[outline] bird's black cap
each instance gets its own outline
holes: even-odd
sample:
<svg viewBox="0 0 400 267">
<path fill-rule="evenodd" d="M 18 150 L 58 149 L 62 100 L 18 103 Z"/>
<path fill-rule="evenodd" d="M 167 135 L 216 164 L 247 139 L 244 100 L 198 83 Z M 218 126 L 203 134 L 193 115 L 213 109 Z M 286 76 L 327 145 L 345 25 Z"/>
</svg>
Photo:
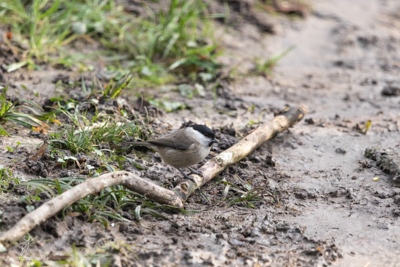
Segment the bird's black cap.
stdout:
<svg viewBox="0 0 400 267">
<path fill-rule="evenodd" d="M 205 136 L 210 138 L 213 139 L 215 138 L 215 135 L 213 131 L 205 125 L 193 125 L 189 126 L 191 127 L 195 130 L 196 130 L 201 133 Z"/>
</svg>

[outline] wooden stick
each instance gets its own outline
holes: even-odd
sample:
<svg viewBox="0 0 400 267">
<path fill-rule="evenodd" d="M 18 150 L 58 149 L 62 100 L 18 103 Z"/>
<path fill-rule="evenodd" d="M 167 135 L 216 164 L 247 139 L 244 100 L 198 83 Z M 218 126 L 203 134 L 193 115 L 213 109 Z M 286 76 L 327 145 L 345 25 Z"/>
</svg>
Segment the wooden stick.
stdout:
<svg viewBox="0 0 400 267">
<path fill-rule="evenodd" d="M 198 171 L 202 173 L 203 177 L 195 174 L 189 175 L 197 182 L 195 183 L 187 179 L 183 181 L 172 190 L 185 202 L 190 195 L 197 189 L 209 181 L 219 173 L 229 166 L 241 160 L 268 140 L 271 139 L 281 132 L 286 130 L 301 120 L 308 112 L 308 108 L 304 105 L 301 105 L 295 108 L 290 108 L 286 110 L 269 122 L 263 124 L 263 125 L 256 129 L 236 144 L 205 163 Z"/>
<path fill-rule="evenodd" d="M 10 229 L 0 236 L 0 242 L 12 242 L 17 241 L 36 226 L 53 216 L 66 207 L 91 194 L 95 194 L 108 187 L 118 185 L 122 185 L 131 190 L 139 193 L 157 202 L 167 204 L 178 207 L 183 207 L 183 201 L 172 191 L 159 186 L 153 183 L 143 179 L 132 173 L 124 171 L 117 171 L 119 172 L 108 173 L 99 177 L 89 179 L 45 203 L 38 208 L 24 216 L 21 220 Z"/>
<path fill-rule="evenodd" d="M 203 173 L 203 177 L 194 174 L 190 175 L 195 179 L 196 183 L 189 180 L 184 180 L 172 190 L 169 190 L 154 184 L 131 173 L 124 171 L 109 173 L 96 178 L 91 178 L 45 203 L 40 207 L 23 217 L 19 222 L 6 232 L 0 236 L 0 242 L 4 243 L 17 241 L 33 228 L 56 214 L 64 208 L 89 195 L 94 194 L 110 186 L 121 185 L 131 190 L 139 193 L 159 203 L 166 204 L 182 208 L 185 201 L 195 190 L 205 184 L 228 166 L 237 162 L 248 155 L 266 141 L 292 126 L 302 119 L 308 111 L 307 107 L 303 105 L 296 108 L 291 108 L 285 111 L 270 122 L 265 123 L 247 136 L 238 143 L 207 162 L 198 170 Z"/>
</svg>

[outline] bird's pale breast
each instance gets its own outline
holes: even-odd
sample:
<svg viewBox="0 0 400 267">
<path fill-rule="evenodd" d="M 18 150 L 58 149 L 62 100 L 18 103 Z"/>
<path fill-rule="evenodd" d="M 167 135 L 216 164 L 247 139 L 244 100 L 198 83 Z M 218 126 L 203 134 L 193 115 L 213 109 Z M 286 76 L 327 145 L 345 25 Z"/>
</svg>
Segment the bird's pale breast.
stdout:
<svg viewBox="0 0 400 267">
<path fill-rule="evenodd" d="M 199 149 L 193 150 L 194 144 L 187 150 L 183 150 L 177 151 L 173 149 L 165 147 L 160 147 L 158 151 L 163 161 L 172 166 L 179 168 L 187 168 L 203 160 L 209 154 L 210 150 L 205 148 L 198 150 Z"/>
</svg>

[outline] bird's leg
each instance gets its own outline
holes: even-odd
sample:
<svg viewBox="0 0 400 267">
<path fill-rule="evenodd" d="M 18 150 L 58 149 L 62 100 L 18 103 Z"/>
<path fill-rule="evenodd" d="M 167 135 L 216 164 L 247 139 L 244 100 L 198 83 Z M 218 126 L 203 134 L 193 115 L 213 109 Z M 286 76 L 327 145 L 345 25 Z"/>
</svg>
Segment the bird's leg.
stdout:
<svg viewBox="0 0 400 267">
<path fill-rule="evenodd" d="M 204 175 L 201 173 L 203 172 L 197 171 L 189 167 L 188 170 L 189 168 L 190 172 L 189 175 L 193 173 L 194 174 L 196 174 L 204 178 Z"/>
<path fill-rule="evenodd" d="M 183 170 L 181 168 L 177 168 L 185 178 L 190 180 L 194 182 L 195 183 L 197 182 L 191 177 L 185 174 Z"/>
</svg>

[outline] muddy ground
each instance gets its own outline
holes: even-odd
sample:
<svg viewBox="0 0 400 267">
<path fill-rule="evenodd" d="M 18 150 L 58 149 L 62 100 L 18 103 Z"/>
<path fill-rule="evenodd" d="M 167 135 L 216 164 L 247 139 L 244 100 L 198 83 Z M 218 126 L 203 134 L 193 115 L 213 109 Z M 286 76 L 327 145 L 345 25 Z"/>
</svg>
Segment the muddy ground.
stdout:
<svg viewBox="0 0 400 267">
<path fill-rule="evenodd" d="M 217 130 L 222 144 L 211 153 L 217 153 L 228 147 L 240 138 L 240 133 L 248 131 L 250 120 L 256 121 L 263 110 L 262 121 L 271 119 L 274 113 L 287 105 L 306 104 L 310 111 L 304 121 L 265 144 L 244 160 L 225 171 L 191 196 L 186 205 L 186 210 L 203 210 L 193 215 L 164 213 L 170 220 L 159 220 L 147 215 L 142 222 L 146 228 L 137 223 L 122 223 L 115 220 L 108 230 L 98 222 L 88 223 L 80 216 L 69 216 L 63 221 L 58 217 L 33 230 L 39 241 L 24 251 L 25 256 L 49 261 L 71 252 L 71 244 L 75 243 L 83 254 L 108 254 L 113 266 L 294 266 L 400 266 L 400 190 L 398 182 L 378 168 L 376 162 L 363 156 L 367 147 L 379 147 L 395 153 L 400 147 L 400 2 L 393 0 L 370 0 L 336 1 L 321 0 L 311 3 L 312 10 L 305 19 L 270 16 L 269 21 L 274 28 L 275 35 L 266 34 L 257 23 L 244 20 L 234 27 L 226 27 L 216 23 L 216 31 L 226 52 L 218 60 L 230 67 L 235 66 L 238 73 L 246 73 L 254 66 L 254 57 L 266 59 L 292 45 L 297 47 L 280 61 L 269 77 L 249 75 L 238 75 L 218 91 L 218 109 L 213 108 L 211 93 L 204 98 L 187 99 L 175 92 L 164 93 L 190 105 L 194 109 L 165 114 L 154 121 L 161 130 L 172 124 L 176 128 L 185 121 L 207 122 Z M 216 182 L 223 178 L 235 184 L 235 174 L 262 192 L 263 197 L 250 208 L 244 203 L 229 205 L 221 200 L 225 186 Z M 60 73 L 74 77 L 74 73 L 57 70 L 26 72 L 20 71 L 6 76 L 18 89 L 20 84 L 27 84 L 29 88 L 47 88 L 42 94 L 50 94 L 55 85 L 51 81 Z M 131 170 L 160 184 L 167 184 L 179 173 L 160 162 L 156 154 L 151 154 L 147 171 Z M 2 204 L 4 229 L 14 224 L 26 211 L 16 195 L 4 195 Z M 10 248 L 2 257 L 4 264 L 19 263 L 16 259 L 24 249 L 21 245 Z M 28 131 L 22 131 L 9 138 L 2 137 L 0 145 L 4 147 L 22 139 L 27 144 Z M 105 249 L 100 246 L 121 241 L 134 245 L 134 253 L 121 249 Z M 2 164 L 13 167 L 18 159 L 1 149 Z M 373 124 L 365 135 L 356 128 L 363 128 L 369 119 Z M 161 93 L 156 89 L 142 89 L 142 94 Z M 28 179 L 34 176 L 16 168 L 16 172 Z M 31 144 L 39 144 L 43 140 L 31 137 Z M 219 131 L 220 127 L 233 128 L 237 133 L 227 130 Z M 133 94 L 126 97 L 132 102 L 136 100 Z M 254 113 L 245 111 L 254 104 Z M 29 151 L 36 146 L 26 146 Z"/>
</svg>

